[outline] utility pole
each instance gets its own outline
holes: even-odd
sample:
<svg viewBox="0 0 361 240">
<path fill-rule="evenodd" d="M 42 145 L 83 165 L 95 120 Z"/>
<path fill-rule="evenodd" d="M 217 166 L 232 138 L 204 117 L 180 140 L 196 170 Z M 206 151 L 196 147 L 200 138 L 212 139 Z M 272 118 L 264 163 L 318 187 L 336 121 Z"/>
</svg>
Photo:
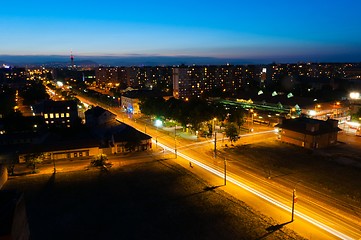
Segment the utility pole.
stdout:
<svg viewBox="0 0 361 240">
<path fill-rule="evenodd" d="M 174 139 L 175 143 L 175 158 L 177 158 L 177 151 L 176 138 L 176 129 L 177 125 L 175 125 Z"/>
<path fill-rule="evenodd" d="M 213 121 L 213 125 L 214 139 L 214 158 L 216 158 L 216 146 L 217 138 L 216 129 L 215 122 L 216 118 L 214 118 Z"/>
<path fill-rule="evenodd" d="M 295 221 L 294 220 L 294 206 L 297 201 L 296 190 L 297 189 L 293 189 L 292 202 L 292 215 L 291 222 Z"/>
<path fill-rule="evenodd" d="M 214 145 L 214 158 L 216 158 L 217 151 L 216 153 L 217 150 L 216 149 L 217 136 L 216 132 L 214 132 L 215 136 Z"/>
<path fill-rule="evenodd" d="M 53 155 L 50 156 L 54 159 L 53 160 L 54 174 L 56 173 L 56 169 L 55 160 Z"/>
<path fill-rule="evenodd" d="M 225 186 L 227 182 L 226 177 L 227 170 L 226 167 L 227 161 L 226 163 L 226 158 L 224 158 L 224 184 Z"/>
</svg>

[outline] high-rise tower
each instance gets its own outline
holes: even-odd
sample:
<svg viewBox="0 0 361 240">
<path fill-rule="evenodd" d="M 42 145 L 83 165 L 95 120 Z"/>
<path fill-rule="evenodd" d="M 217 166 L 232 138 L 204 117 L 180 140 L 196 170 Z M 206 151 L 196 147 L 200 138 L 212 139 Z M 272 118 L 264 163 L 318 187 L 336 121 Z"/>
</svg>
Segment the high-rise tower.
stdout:
<svg viewBox="0 0 361 240">
<path fill-rule="evenodd" d="M 71 53 L 71 57 L 70 55 L 71 63 L 71 68 L 74 68 L 75 67 L 74 62 L 74 57 L 72 53 L 72 50 Z"/>
</svg>

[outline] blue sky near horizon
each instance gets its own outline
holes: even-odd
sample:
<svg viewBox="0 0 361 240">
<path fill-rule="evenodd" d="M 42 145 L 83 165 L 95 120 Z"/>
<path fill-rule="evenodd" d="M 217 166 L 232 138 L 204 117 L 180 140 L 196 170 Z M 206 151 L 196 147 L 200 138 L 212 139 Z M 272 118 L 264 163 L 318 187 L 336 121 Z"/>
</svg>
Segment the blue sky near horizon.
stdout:
<svg viewBox="0 0 361 240">
<path fill-rule="evenodd" d="M 196 1 L 185 0 L 180 2 L 162 0 L 158 1 L 117 1 L 113 0 L 95 1 L 73 1 L 65 0 L 60 2 L 52 1 L 14 1 L 2 2 L 0 8 L 0 55 L 48 55 L 52 54 L 67 55 L 72 49 L 75 55 L 96 56 L 140 55 L 145 56 L 193 56 L 250 59 L 261 59 L 284 61 L 361 61 L 361 19 L 359 15 L 361 1 L 355 0 L 333 1 L 320 0 L 288 1 L 283 0 L 275 1 L 260 0 L 256 1 L 229 0 L 221 1 L 202 0 Z"/>
</svg>

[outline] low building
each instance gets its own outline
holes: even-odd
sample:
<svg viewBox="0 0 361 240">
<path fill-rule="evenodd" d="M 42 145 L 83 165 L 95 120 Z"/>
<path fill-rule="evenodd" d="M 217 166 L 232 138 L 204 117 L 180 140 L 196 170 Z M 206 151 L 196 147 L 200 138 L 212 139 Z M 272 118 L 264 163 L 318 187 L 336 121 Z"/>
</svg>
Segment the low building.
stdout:
<svg viewBox="0 0 361 240">
<path fill-rule="evenodd" d="M 162 97 L 166 100 L 172 97 L 164 93 L 154 90 L 135 90 L 131 91 L 128 91 L 124 93 L 121 97 L 121 105 L 123 110 L 128 113 L 133 114 L 140 114 L 141 112 L 140 107 L 141 99 L 150 98 Z"/>
<path fill-rule="evenodd" d="M 116 131 L 113 131 L 111 135 L 111 139 L 110 144 L 112 146 L 114 154 L 118 153 L 122 153 L 134 151 L 144 151 L 152 148 L 152 144 L 151 139 L 152 137 L 139 131 L 132 127 L 127 125 L 124 125 Z"/>
<path fill-rule="evenodd" d="M 307 117 L 322 120 L 326 120 L 330 118 L 333 119 L 340 121 L 338 122 L 343 122 L 348 121 L 351 119 L 350 110 L 350 103 L 347 101 L 337 101 L 335 102 L 313 103 L 313 104 L 306 106 L 302 109 L 302 114 Z"/>
<path fill-rule="evenodd" d="M 36 115 L 41 115 L 45 118 L 45 123 L 51 128 L 69 128 L 77 125 L 80 121 L 78 115 L 77 102 L 72 100 L 64 101 L 56 101 L 48 100 L 38 105 L 34 108 Z"/>
<path fill-rule="evenodd" d="M 133 114 L 137 114 L 141 113 L 139 105 L 139 98 L 134 95 L 128 94 L 121 96 L 121 103 L 122 107 L 125 112 Z"/>
<path fill-rule="evenodd" d="M 67 132 L 61 133 L 50 133 L 42 144 L 29 144 L 19 151 L 19 162 L 21 163 L 25 162 L 25 158 L 27 154 L 34 153 L 44 153 L 44 160 L 76 159 L 89 158 L 98 155 L 102 153 L 100 149 L 100 142 L 98 138 L 90 133 L 86 129 L 78 132 L 71 133 Z"/>
<path fill-rule="evenodd" d="M 98 106 L 97 106 L 90 109 L 85 112 L 85 117 L 86 125 L 90 127 L 92 127 L 113 124 L 116 122 L 116 115 L 105 109 Z"/>
<path fill-rule="evenodd" d="M 278 138 L 283 142 L 289 143 L 309 149 L 325 148 L 337 144 L 337 135 L 340 130 L 338 127 L 338 120 L 329 119 L 325 121 L 321 120 L 314 119 L 301 117 L 302 118 L 290 119 L 282 119 L 280 123 L 275 127 L 279 129 Z"/>
</svg>

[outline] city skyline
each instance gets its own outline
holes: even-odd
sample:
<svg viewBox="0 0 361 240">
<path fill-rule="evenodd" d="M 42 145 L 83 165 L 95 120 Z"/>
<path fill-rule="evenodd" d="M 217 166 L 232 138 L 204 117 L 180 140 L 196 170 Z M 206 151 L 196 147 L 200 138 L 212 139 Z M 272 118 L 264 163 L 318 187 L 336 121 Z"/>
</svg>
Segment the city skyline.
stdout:
<svg viewBox="0 0 361 240">
<path fill-rule="evenodd" d="M 180 4 L 175 4 L 164 1 L 150 2 L 145 1 L 129 2 L 106 1 L 101 4 L 91 1 L 63 2 L 61 6 L 40 0 L 36 4 L 20 0 L 15 8 L 11 2 L 4 2 L 0 11 L 0 25 L 3 30 L 0 42 L 0 55 L 31 56 L 70 55 L 71 50 L 77 59 L 97 57 L 160 58 L 165 57 L 176 58 L 199 57 L 207 59 L 238 60 L 250 63 L 291 62 L 307 61 L 312 62 L 361 62 L 361 31 L 357 31 L 361 21 L 357 16 L 361 3 L 348 0 L 341 2 L 318 1 L 290 2 L 286 1 L 270 2 L 264 1 L 250 2 L 228 1 L 219 3 L 200 1 L 195 2 L 185 1 Z"/>
</svg>

